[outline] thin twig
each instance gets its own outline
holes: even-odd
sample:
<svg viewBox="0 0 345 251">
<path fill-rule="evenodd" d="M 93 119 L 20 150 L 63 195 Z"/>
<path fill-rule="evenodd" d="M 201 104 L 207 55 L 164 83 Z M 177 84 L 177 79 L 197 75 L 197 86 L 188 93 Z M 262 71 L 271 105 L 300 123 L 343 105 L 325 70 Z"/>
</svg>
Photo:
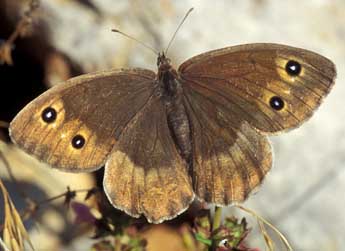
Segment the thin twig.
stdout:
<svg viewBox="0 0 345 251">
<path fill-rule="evenodd" d="M 35 204 L 34 209 L 36 211 L 40 208 L 45 204 L 47 204 L 57 199 L 59 199 L 67 196 L 72 193 L 76 193 L 89 192 L 92 190 L 96 189 L 93 187 L 94 188 L 87 189 L 83 189 L 69 190 L 63 193 L 47 199 L 43 200 L 39 202 L 35 202 L 32 200 L 30 200 L 31 202 Z M 28 219 L 30 215 L 28 213 L 29 211 L 34 211 L 29 209 L 31 208 L 25 208 L 20 214 L 21 218 L 22 216 L 24 220 L 26 220 Z M 0 231 L 2 231 L 3 227 L 3 225 L 0 225 Z M 31 212 L 32 215 L 33 212 Z"/>
<path fill-rule="evenodd" d="M 88 192 L 93 189 L 95 188 L 90 188 L 92 189 L 83 189 L 69 190 L 63 193 L 47 199 L 43 200 L 39 202 L 36 203 L 40 206 L 41 206 L 45 204 L 47 204 L 57 199 L 65 197 L 72 193 L 77 193 Z"/>
<path fill-rule="evenodd" d="M 5 128 L 5 129 L 9 128 L 9 123 L 5 121 L 0 120 L 0 128 Z"/>
<path fill-rule="evenodd" d="M 7 40 L 1 45 L 0 46 L 0 63 L 4 62 L 10 65 L 13 64 L 11 53 L 12 47 L 15 41 L 18 37 L 24 35 L 27 30 L 27 29 L 32 22 L 32 16 L 34 12 L 39 6 L 40 3 L 39 0 L 31 0 L 29 4 L 29 8 L 24 13 L 24 15 L 18 22 L 15 29 L 11 34 Z"/>
</svg>

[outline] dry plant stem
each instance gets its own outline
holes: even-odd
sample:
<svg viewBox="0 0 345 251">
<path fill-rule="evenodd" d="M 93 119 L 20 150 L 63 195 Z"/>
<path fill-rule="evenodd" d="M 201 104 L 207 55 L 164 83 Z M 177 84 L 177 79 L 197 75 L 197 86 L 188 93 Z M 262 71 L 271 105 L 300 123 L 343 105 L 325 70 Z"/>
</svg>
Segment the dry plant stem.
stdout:
<svg viewBox="0 0 345 251">
<path fill-rule="evenodd" d="M 183 240 L 184 245 L 186 249 L 186 251 L 195 251 L 196 249 L 193 236 L 191 235 L 191 231 L 188 225 L 186 224 L 185 224 L 181 226 L 180 233 Z"/>
<path fill-rule="evenodd" d="M 288 241 L 280 231 L 269 222 L 260 216 L 258 215 L 253 211 L 240 205 L 235 205 L 235 206 L 248 213 L 252 215 L 258 219 L 258 220 L 262 222 L 268 226 L 274 231 L 275 231 L 281 240 L 289 251 L 293 251 L 293 250 L 291 246 Z M 268 244 L 266 245 L 270 246 L 270 244 Z M 264 238 L 266 238 L 265 235 Z"/>
<path fill-rule="evenodd" d="M 5 244 L 10 247 L 10 250 L 18 251 L 24 250 L 24 242 L 27 242 L 30 246 L 32 250 L 34 250 L 33 246 L 31 242 L 28 234 L 23 224 L 22 220 L 15 207 L 3 183 L 0 178 L 0 189 L 3 196 L 4 206 L 4 216 L 5 216 L 3 228 L 3 239 Z"/>
<path fill-rule="evenodd" d="M 121 249 L 121 245 L 120 240 L 116 238 L 115 241 L 114 249 L 115 247 L 114 251 L 123 251 Z"/>
<path fill-rule="evenodd" d="M 0 128 L 4 128 L 7 129 L 9 127 L 9 123 L 8 122 L 2 121 L 0 119 Z"/>
<path fill-rule="evenodd" d="M 1 150 L 0 152 L 0 158 L 4 164 L 5 167 L 7 171 L 12 182 L 16 185 L 16 189 L 17 189 L 19 194 L 24 198 L 28 198 L 28 197 L 24 191 L 24 189 L 20 189 L 20 186 L 17 181 L 13 173 L 10 165 Z"/>
<path fill-rule="evenodd" d="M 212 231 L 214 231 L 219 228 L 221 224 L 222 208 L 222 207 L 215 206 L 215 211 L 213 219 L 212 227 Z"/>
</svg>

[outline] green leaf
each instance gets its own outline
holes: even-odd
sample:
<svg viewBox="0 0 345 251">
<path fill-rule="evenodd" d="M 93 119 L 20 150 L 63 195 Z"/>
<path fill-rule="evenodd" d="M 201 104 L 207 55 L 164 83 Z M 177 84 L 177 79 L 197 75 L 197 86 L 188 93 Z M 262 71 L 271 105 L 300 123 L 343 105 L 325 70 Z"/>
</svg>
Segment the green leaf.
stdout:
<svg viewBox="0 0 345 251">
<path fill-rule="evenodd" d="M 197 233 L 195 233 L 195 236 L 196 240 L 200 242 L 209 246 L 213 245 L 212 244 L 212 240 L 204 238 L 203 236 Z"/>
</svg>

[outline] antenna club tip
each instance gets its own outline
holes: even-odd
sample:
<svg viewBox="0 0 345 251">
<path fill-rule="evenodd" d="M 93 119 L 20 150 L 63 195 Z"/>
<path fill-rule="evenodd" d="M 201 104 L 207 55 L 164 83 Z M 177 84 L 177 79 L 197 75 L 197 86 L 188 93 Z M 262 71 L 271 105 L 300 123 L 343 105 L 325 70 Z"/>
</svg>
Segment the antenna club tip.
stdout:
<svg viewBox="0 0 345 251">
<path fill-rule="evenodd" d="M 115 29 L 111 29 L 112 32 L 119 32 L 119 30 Z"/>
</svg>

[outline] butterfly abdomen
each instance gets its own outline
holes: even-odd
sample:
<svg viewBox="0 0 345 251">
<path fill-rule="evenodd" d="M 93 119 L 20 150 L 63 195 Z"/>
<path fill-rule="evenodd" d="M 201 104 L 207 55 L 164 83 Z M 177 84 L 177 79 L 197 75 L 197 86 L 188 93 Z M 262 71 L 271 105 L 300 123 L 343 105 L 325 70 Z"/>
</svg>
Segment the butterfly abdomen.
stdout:
<svg viewBox="0 0 345 251">
<path fill-rule="evenodd" d="M 167 111 L 167 120 L 171 135 L 174 140 L 176 146 L 182 158 L 191 166 L 192 155 L 192 147 L 190 125 L 186 111 L 182 101 L 182 88 L 181 84 L 178 80 L 176 71 L 170 67 L 168 70 L 161 72 L 159 82 L 160 80 L 162 95 L 162 99 L 166 107 Z"/>
<path fill-rule="evenodd" d="M 190 124 L 186 113 L 185 108 L 182 103 L 182 98 L 179 96 L 166 103 L 167 109 L 167 118 L 170 131 L 176 145 L 180 153 L 182 158 L 185 159 L 188 164 L 191 164 L 192 155 L 191 157 L 192 150 L 191 137 Z"/>
</svg>

